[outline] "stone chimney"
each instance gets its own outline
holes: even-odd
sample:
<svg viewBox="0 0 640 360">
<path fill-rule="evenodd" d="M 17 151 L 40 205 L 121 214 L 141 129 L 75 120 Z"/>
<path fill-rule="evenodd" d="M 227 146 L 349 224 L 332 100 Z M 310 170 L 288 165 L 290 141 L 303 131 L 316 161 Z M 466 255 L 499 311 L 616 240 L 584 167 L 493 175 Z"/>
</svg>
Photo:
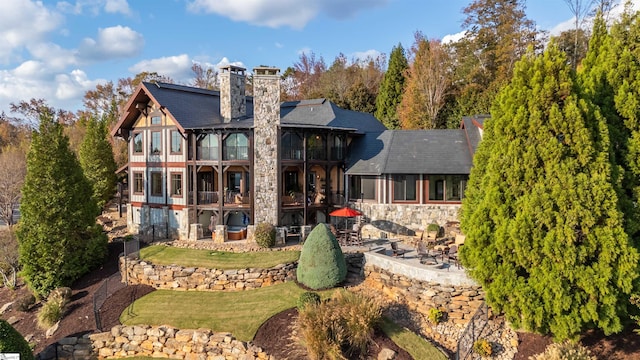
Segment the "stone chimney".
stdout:
<svg viewBox="0 0 640 360">
<path fill-rule="evenodd" d="M 255 191 L 254 204 L 255 224 L 265 222 L 275 225 L 279 225 L 279 188 L 281 173 L 279 156 L 280 126 L 280 69 L 269 67 L 254 67 L 253 82 L 254 97 L 253 101 L 254 111 L 254 177 Z"/>
<path fill-rule="evenodd" d="M 229 122 L 233 119 L 236 119 L 246 115 L 245 84 L 245 68 L 229 65 L 225 66 L 221 67 L 221 72 L 219 76 L 220 80 L 220 112 L 225 122 Z"/>
</svg>

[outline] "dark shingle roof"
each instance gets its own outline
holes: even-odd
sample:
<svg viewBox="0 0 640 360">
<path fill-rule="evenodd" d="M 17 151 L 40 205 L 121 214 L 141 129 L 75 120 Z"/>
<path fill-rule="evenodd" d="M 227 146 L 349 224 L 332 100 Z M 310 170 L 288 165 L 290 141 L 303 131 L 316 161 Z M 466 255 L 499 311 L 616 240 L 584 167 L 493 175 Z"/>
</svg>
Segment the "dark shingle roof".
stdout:
<svg viewBox="0 0 640 360">
<path fill-rule="evenodd" d="M 315 99 L 311 100 L 283 102 L 281 106 L 281 125 L 285 127 L 324 127 L 348 129 L 356 130 L 361 133 L 375 131 L 382 131 L 387 128 L 371 114 L 343 109 L 339 107 L 335 104 L 325 99 Z"/>
<path fill-rule="evenodd" d="M 226 126 L 220 113 L 220 92 L 179 85 L 163 83 L 149 83 L 145 82 L 144 85 L 151 95 L 163 106 L 167 108 L 184 129 L 191 129 L 208 128 L 218 125 Z M 247 117 L 244 119 L 250 118 L 253 112 L 252 98 L 247 98 Z M 247 125 L 251 126 L 252 122 Z"/>
<path fill-rule="evenodd" d="M 481 129 L 484 125 L 484 121 L 491 117 L 488 115 L 477 115 L 472 117 L 469 116 L 463 117 L 462 121 L 464 130 L 465 130 L 468 141 L 469 147 L 470 152 L 474 153 L 482 137 L 481 133 Z"/>
<path fill-rule="evenodd" d="M 467 151 L 468 147 L 464 130 L 441 130 L 390 130 L 380 133 L 368 133 L 363 137 L 355 140 L 352 144 L 350 163 L 347 170 L 347 174 L 354 175 L 403 174 L 469 174 L 472 163 L 471 154 Z"/>
</svg>

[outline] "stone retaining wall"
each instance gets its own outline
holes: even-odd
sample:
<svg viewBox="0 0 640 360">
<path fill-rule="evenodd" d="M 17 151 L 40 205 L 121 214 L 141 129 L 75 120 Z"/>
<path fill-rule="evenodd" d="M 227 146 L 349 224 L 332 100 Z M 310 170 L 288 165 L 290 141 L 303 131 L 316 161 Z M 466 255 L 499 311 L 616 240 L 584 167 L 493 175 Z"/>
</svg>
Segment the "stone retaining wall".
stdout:
<svg viewBox="0 0 640 360">
<path fill-rule="evenodd" d="M 364 266 L 365 286 L 369 293 L 379 297 L 385 297 L 386 302 L 393 303 L 397 313 L 401 314 L 396 321 L 400 322 L 409 320 L 414 323 L 404 325 L 433 339 L 451 351 L 455 350 L 459 336 L 468 322 L 484 300 L 484 295 L 480 286 L 464 284 L 450 285 L 427 281 L 417 280 L 403 275 L 399 275 L 368 264 Z M 436 325 L 429 322 L 429 311 L 434 308 L 441 310 L 445 315 L 443 322 Z M 413 319 L 407 319 L 408 314 L 414 314 Z M 397 307 L 402 307 L 401 311 Z"/>
<path fill-rule="evenodd" d="M 129 285 L 139 284 L 152 286 L 157 289 L 213 291 L 238 291 L 254 289 L 295 280 L 295 270 L 298 262 L 282 264 L 266 269 L 255 268 L 226 270 L 201 268 L 186 268 L 175 265 L 168 266 L 151 264 L 141 260 L 129 257 L 120 257 L 120 270 Z"/>
<path fill-rule="evenodd" d="M 90 340 L 93 344 L 93 351 L 101 358 L 117 358 L 137 356 L 193 360 L 207 359 L 212 360 L 239 359 L 244 360 L 267 359 L 273 359 L 260 348 L 248 342 L 243 342 L 233 338 L 231 334 L 225 333 L 215 333 L 208 329 L 188 330 L 182 330 L 166 326 L 124 326 L 120 325 L 112 328 L 110 332 L 106 332 L 89 335 Z"/>
</svg>

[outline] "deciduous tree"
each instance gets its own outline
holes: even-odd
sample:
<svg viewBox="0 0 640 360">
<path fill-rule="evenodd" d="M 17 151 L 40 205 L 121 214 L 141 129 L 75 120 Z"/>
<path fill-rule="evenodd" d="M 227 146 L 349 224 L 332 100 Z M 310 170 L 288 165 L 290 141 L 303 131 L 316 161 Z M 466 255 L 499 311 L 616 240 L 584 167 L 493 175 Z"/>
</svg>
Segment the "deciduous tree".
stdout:
<svg viewBox="0 0 640 360">
<path fill-rule="evenodd" d="M 33 133 L 33 138 L 27 158 L 27 169 L 20 207 L 21 215 L 20 225 L 17 233 L 19 241 L 19 258 L 22 268 L 21 275 L 32 290 L 42 296 L 57 287 L 68 286 L 93 266 L 100 264 L 106 253 L 106 237 L 96 223 L 95 218 L 99 212 L 98 208 L 92 198 L 92 190 L 75 156 L 69 148 L 68 139 L 64 136 L 62 126 L 47 109 L 43 107 L 40 117 L 38 131 Z"/>
<path fill-rule="evenodd" d="M 13 211 L 18 205 L 20 200 L 22 187 L 26 172 L 26 155 L 23 149 L 18 146 L 7 146 L 1 150 L 0 155 L 0 219 L 9 226 L 13 225 Z"/>
<path fill-rule="evenodd" d="M 616 184 L 612 182 L 608 128 L 598 109 L 577 91 L 575 76 L 563 53 L 552 44 L 542 56 L 527 55 L 516 66 L 513 79 L 500 93 L 492 109 L 492 118 L 485 123 L 484 137 L 476 153 L 462 209 L 461 226 L 468 238 L 461 250 L 461 259 L 472 277 L 482 285 L 488 302 L 496 312 L 503 312 L 515 326 L 543 333 L 551 333 L 558 339 L 574 337 L 588 327 L 600 328 L 607 334 L 622 330 L 622 319 L 626 317 L 629 295 L 638 276 L 638 254 L 624 230 L 622 214 L 618 206 Z"/>
</svg>

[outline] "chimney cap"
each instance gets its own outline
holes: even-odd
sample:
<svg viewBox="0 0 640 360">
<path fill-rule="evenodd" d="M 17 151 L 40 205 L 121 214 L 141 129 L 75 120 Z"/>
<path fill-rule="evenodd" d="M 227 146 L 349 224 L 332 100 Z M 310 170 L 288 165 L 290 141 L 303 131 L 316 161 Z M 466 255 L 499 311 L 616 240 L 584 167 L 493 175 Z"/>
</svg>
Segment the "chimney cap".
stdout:
<svg viewBox="0 0 640 360">
<path fill-rule="evenodd" d="M 244 72 L 247 70 L 244 68 L 239 66 L 231 65 L 223 65 L 225 66 L 221 66 L 220 68 L 223 73 L 225 72 L 238 73 L 242 75 L 244 75 Z"/>
<path fill-rule="evenodd" d="M 275 76 L 279 75 L 280 71 L 280 69 L 276 67 L 262 66 L 258 66 L 253 69 L 254 75 L 263 76 L 267 76 L 272 75 L 270 76 Z"/>
</svg>

